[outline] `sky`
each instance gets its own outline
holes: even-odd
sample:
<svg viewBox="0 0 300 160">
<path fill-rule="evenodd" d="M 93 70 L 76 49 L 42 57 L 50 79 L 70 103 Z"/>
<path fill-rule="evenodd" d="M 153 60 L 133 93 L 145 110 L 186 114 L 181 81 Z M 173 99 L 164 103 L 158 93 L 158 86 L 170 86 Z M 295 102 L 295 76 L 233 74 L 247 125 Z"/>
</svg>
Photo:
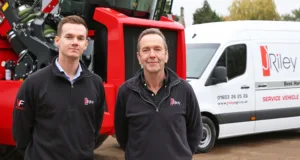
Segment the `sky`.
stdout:
<svg viewBox="0 0 300 160">
<path fill-rule="evenodd" d="M 192 25 L 193 21 L 193 14 L 197 8 L 201 8 L 204 0 L 173 0 L 173 5 L 172 10 L 173 14 L 181 15 L 180 14 L 180 7 L 184 7 L 184 14 L 185 22 L 186 26 Z M 289 13 L 294 9 L 300 8 L 300 0 L 274 0 L 278 11 L 280 15 L 281 14 Z M 233 0 L 208 0 L 209 3 L 212 9 L 213 10 L 214 10 L 219 14 L 224 16 L 229 15 L 228 8 L 231 4 Z"/>
</svg>

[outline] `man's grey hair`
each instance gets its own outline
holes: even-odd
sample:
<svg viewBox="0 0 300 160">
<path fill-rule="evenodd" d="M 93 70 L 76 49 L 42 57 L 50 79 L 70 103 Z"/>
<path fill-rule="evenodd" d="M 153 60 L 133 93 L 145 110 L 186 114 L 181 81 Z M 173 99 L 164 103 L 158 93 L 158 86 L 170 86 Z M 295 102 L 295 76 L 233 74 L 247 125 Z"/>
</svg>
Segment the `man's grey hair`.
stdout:
<svg viewBox="0 0 300 160">
<path fill-rule="evenodd" d="M 140 42 L 142 38 L 146 35 L 152 34 L 156 34 L 158 35 L 163 39 L 165 50 L 168 51 L 168 49 L 165 36 L 164 35 L 159 29 L 155 28 L 149 28 L 145 30 L 139 35 L 137 47 L 137 52 L 139 52 L 140 48 Z"/>
</svg>

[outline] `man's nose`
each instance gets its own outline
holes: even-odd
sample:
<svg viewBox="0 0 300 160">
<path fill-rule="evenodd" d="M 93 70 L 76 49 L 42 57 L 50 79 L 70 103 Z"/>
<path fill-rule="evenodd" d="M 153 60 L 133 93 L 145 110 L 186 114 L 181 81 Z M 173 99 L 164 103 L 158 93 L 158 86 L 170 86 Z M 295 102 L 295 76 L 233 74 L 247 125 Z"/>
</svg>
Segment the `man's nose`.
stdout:
<svg viewBox="0 0 300 160">
<path fill-rule="evenodd" d="M 150 51 L 150 57 L 153 57 L 151 58 L 156 57 L 155 51 L 152 49 Z"/>
<path fill-rule="evenodd" d="M 73 45 L 77 46 L 79 41 L 77 40 L 79 39 L 75 38 L 73 40 L 72 46 Z"/>
</svg>

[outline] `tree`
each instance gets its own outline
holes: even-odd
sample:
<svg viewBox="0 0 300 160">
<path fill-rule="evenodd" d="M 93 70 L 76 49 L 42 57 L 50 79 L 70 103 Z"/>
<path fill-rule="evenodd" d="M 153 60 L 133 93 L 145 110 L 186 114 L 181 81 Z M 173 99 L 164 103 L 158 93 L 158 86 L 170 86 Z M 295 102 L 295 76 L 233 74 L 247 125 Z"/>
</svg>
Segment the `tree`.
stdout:
<svg viewBox="0 0 300 160">
<path fill-rule="evenodd" d="M 204 0 L 204 2 L 202 8 L 198 8 L 193 15 L 193 24 L 198 24 L 212 22 L 222 21 L 221 17 L 214 11 L 211 8 L 207 0 Z"/>
<path fill-rule="evenodd" d="M 300 21 L 300 8 L 298 9 L 296 9 L 292 10 L 291 14 L 283 14 L 281 17 L 282 20 L 287 21 Z"/>
<path fill-rule="evenodd" d="M 231 5 L 228 9 L 230 14 L 230 20 L 279 20 L 280 18 L 279 14 L 278 14 L 274 0 L 234 0 Z"/>
</svg>

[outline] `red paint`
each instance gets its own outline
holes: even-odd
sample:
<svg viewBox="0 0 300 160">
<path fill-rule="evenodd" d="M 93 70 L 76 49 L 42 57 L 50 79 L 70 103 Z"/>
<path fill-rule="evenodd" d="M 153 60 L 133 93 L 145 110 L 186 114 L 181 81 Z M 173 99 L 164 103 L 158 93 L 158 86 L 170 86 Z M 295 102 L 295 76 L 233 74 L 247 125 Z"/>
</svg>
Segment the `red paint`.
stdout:
<svg viewBox="0 0 300 160">
<path fill-rule="evenodd" d="M 161 16 L 160 18 L 160 22 L 161 21 L 174 22 L 174 21 L 168 18 L 169 17 Z"/>
<path fill-rule="evenodd" d="M 6 81 L 0 80 L 0 98 L 1 96 L 0 105 L 0 144 L 5 144 L 14 145 L 14 143 L 12 135 L 12 118 L 13 108 L 15 100 L 16 95 L 20 86 L 22 82 L 23 81 Z"/>
<path fill-rule="evenodd" d="M 108 109 L 108 112 L 105 112 L 102 126 L 100 132 L 101 134 L 105 134 L 103 133 L 110 135 L 114 134 L 114 128 L 113 130 L 114 122 L 113 124 L 114 120 L 113 117 L 115 105 L 116 95 L 116 89 L 114 85 L 110 84 L 104 84 L 106 97 L 106 101 Z"/>
<path fill-rule="evenodd" d="M 6 33 L 11 29 L 11 27 L 7 19 L 5 18 L 1 24 L 0 25 L 0 37 L 6 37 Z M 0 16 L 2 14 L 0 10 Z"/>
<path fill-rule="evenodd" d="M 186 50 L 185 39 L 184 28 L 178 32 L 177 49 L 177 62 L 176 67 L 177 73 L 181 78 L 186 79 Z"/>
<path fill-rule="evenodd" d="M 94 36 L 94 30 L 89 30 L 88 33 L 88 37 L 90 37 Z"/>
</svg>

